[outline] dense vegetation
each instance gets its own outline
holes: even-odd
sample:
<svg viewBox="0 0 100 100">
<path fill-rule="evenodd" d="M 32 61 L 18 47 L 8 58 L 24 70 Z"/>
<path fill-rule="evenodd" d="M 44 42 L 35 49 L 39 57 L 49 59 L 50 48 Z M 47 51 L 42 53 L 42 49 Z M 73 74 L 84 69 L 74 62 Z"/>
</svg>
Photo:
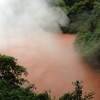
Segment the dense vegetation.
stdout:
<svg viewBox="0 0 100 100">
<path fill-rule="evenodd" d="M 40 94 L 34 92 L 34 88 L 35 89 L 37 88 L 33 85 L 35 84 L 30 84 L 27 79 L 22 78 L 22 74 L 23 75 L 27 76 L 28 72 L 27 74 L 26 68 L 24 68 L 24 67 L 17 64 L 17 60 L 13 57 L 8 56 L 4 55 L 0 55 L 0 100 L 54 100 L 56 99 L 51 98 L 51 96 L 49 91 L 45 91 L 41 93 L 38 93 Z M 72 92 L 66 93 L 58 99 L 61 100 L 89 100 L 93 98 L 94 93 L 85 94 L 83 98 L 82 95 L 82 91 L 83 85 L 82 87 L 81 82 L 77 81 L 76 82 L 72 84 L 75 86 L 75 90 Z"/>
<path fill-rule="evenodd" d="M 81 29 L 79 30 L 76 38 L 75 45 L 77 49 L 80 53 L 83 58 L 88 62 L 94 66 L 96 66 L 100 67 L 100 51 L 99 53 L 100 49 L 100 41 L 99 43 L 100 39 L 100 2 L 93 2 L 92 5 L 93 5 L 93 9 L 90 11 L 90 15 L 89 16 L 79 28 Z"/>
<path fill-rule="evenodd" d="M 66 13 L 70 19 L 70 22 L 68 26 L 61 26 L 61 28 L 65 34 L 66 32 L 71 33 L 77 33 L 77 36 L 75 42 L 75 47 L 78 52 L 79 50 L 80 55 L 87 61 L 96 66 L 99 66 L 100 64 L 100 52 L 99 54 L 100 48 L 100 25 L 100 4 L 99 0 L 58 0 L 57 6 L 61 7 Z M 8 56 L 4 55 L 0 55 L 0 100 L 55 100 L 55 98 L 52 98 L 49 91 L 44 91 L 41 93 L 36 93 L 33 91 L 37 88 L 33 85 L 35 84 L 31 84 L 24 78 L 21 76 L 27 76 L 28 74 L 26 68 L 25 68 L 22 66 L 18 65 L 17 61 L 18 60 L 13 57 Z M 83 87 L 81 82 L 77 81 L 72 84 L 75 86 L 75 90 L 74 90 L 71 92 L 66 93 L 58 99 L 61 100 L 89 100 L 93 98 L 94 93 L 90 93 L 83 95 L 83 90 L 82 92 Z M 67 87 L 67 84 L 66 85 Z"/>
<path fill-rule="evenodd" d="M 66 13 L 68 16 L 70 20 L 70 22 L 68 26 L 62 26 L 61 29 L 62 29 L 64 33 L 77 33 L 75 43 L 75 47 L 76 49 L 84 59 L 85 60 L 90 63 L 90 64 L 94 66 L 99 66 L 100 68 L 100 41 L 99 43 L 100 39 L 100 1 L 98 0 L 60 0 L 60 2 L 59 6 L 63 7 L 63 8 L 68 10 L 68 14 Z M 64 5 L 61 5 L 62 4 Z"/>
</svg>

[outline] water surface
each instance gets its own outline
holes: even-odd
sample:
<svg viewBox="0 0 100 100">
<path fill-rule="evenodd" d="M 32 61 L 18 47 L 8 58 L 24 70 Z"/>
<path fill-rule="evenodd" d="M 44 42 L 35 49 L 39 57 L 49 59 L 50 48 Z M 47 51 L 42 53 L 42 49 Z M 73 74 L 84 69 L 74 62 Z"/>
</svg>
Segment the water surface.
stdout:
<svg viewBox="0 0 100 100">
<path fill-rule="evenodd" d="M 65 93 L 65 92 L 72 91 L 74 88 L 72 84 L 72 82 L 75 82 L 76 80 L 83 81 L 84 88 L 84 92 L 94 92 L 96 93 L 93 100 L 99 100 L 100 96 L 100 76 L 96 69 L 94 69 L 89 65 L 84 62 L 75 51 L 73 45 L 73 43 L 75 39 L 75 35 L 70 35 L 66 34 L 64 35 L 60 34 L 57 34 L 53 35 L 47 35 L 45 36 L 41 35 L 30 37 L 10 37 L 2 38 L 0 41 L 0 53 L 8 55 L 13 56 L 18 59 L 19 64 L 20 64 L 27 68 L 29 74 L 27 78 L 31 83 L 35 83 L 38 92 L 40 92 L 44 90 L 48 90 L 51 89 L 51 94 L 58 97 Z"/>
</svg>

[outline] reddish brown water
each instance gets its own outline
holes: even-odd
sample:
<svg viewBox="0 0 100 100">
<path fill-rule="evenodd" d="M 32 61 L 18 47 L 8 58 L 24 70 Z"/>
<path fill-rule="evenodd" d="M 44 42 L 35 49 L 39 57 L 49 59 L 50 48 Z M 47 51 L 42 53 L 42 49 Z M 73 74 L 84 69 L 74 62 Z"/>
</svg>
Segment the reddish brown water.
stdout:
<svg viewBox="0 0 100 100">
<path fill-rule="evenodd" d="M 83 61 L 75 51 L 73 47 L 73 43 L 75 38 L 75 35 L 53 35 L 48 36 L 48 35 L 44 37 L 43 36 L 37 37 L 25 37 L 21 38 L 17 37 L 11 38 L 5 38 L 2 40 L 0 40 L 0 52 L 3 54 L 5 54 L 16 57 L 18 60 L 19 64 L 23 65 L 23 66 L 27 67 L 28 71 L 29 74 L 27 78 L 31 83 L 35 83 L 36 87 L 38 88 L 37 91 L 41 91 L 51 89 L 52 93 L 51 94 L 56 96 L 58 97 L 62 95 L 64 93 L 70 91 L 72 91 L 74 88 L 72 84 L 72 82 L 74 82 L 77 80 L 83 81 L 84 89 L 84 91 L 89 92 L 94 92 L 96 93 L 93 100 L 99 100 L 100 96 L 100 74 L 90 66 Z"/>
</svg>

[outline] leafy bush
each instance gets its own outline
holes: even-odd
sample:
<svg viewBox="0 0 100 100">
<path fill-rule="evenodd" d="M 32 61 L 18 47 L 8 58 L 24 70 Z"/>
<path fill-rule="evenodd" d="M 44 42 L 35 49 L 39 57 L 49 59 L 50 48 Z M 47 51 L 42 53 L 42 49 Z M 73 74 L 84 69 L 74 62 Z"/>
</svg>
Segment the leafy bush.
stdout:
<svg viewBox="0 0 100 100">
<path fill-rule="evenodd" d="M 82 97 L 83 95 L 83 91 L 82 90 L 83 86 L 81 84 L 82 82 L 77 81 L 72 84 L 75 86 L 75 90 L 72 92 L 65 93 L 62 97 L 59 98 L 59 100 L 89 100 L 93 98 L 94 93 L 92 92 L 84 95 L 84 97 Z"/>
</svg>

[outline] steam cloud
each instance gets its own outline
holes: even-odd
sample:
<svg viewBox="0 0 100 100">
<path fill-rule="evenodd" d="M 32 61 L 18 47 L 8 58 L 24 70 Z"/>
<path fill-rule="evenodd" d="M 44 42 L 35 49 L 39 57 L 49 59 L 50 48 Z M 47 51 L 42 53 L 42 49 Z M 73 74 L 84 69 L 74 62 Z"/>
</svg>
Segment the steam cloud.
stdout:
<svg viewBox="0 0 100 100">
<path fill-rule="evenodd" d="M 48 88 L 52 89 L 51 86 L 55 83 L 50 83 L 56 79 L 56 75 L 58 77 L 60 70 L 58 67 L 59 63 L 57 64 L 55 63 L 60 62 L 61 62 L 60 66 L 65 58 L 65 53 L 63 58 L 61 51 L 62 52 L 63 51 L 61 47 L 60 48 L 57 42 L 58 37 L 54 37 L 57 36 L 52 34 L 55 33 L 61 33 L 61 31 L 59 25 L 64 25 L 68 24 L 68 18 L 64 12 L 63 11 L 63 10 L 58 7 L 54 7 L 56 0 L 0 0 L 0 53 L 8 55 L 13 56 L 17 59 L 18 59 L 18 63 L 25 67 L 27 67 L 29 75 L 28 80 L 32 82 L 31 83 L 35 82 L 37 87 L 41 90 L 44 89 L 48 89 Z M 55 77 L 52 78 L 52 73 L 56 73 L 58 74 L 54 75 Z M 57 88 L 53 89 L 56 91 L 56 90 L 59 86 L 58 84 Z M 42 82 L 44 83 L 40 84 L 42 79 L 43 79 Z M 55 81 L 58 83 L 60 83 L 56 81 L 58 80 Z M 59 57 L 56 56 L 59 55 Z"/>
<path fill-rule="evenodd" d="M 0 0 L 0 35 L 16 36 L 20 34 L 20 35 L 31 35 L 37 32 L 37 35 L 39 32 L 54 33 L 61 33 L 61 31 L 59 27 L 59 25 L 64 25 L 68 24 L 68 18 L 64 12 L 63 11 L 63 10 L 58 7 L 54 7 L 51 5 L 54 5 L 56 1 L 57 0 Z M 21 31 L 21 34 L 20 33 Z M 4 34 L 1 34 L 2 33 Z"/>
<path fill-rule="evenodd" d="M 53 34 L 51 33 L 61 33 L 60 26 L 58 25 L 64 25 L 68 24 L 68 18 L 64 12 L 63 10 L 58 7 L 54 7 L 55 4 L 57 0 L 0 0 L 0 53 L 8 55 L 13 56 L 18 59 L 21 63 L 23 66 L 30 68 L 28 67 L 35 65 L 37 68 L 37 66 L 38 65 L 34 63 L 40 63 L 38 66 L 45 66 L 45 68 L 42 68 L 43 71 L 49 66 L 45 64 L 45 59 L 44 55 L 46 55 L 47 59 L 51 61 L 55 61 L 56 58 L 54 56 L 52 60 L 52 54 L 53 56 L 55 51 L 56 52 L 59 48 L 58 44 Z M 38 70 L 39 76 L 40 78 L 41 74 L 40 71 Z M 33 63 L 33 58 L 35 62 Z M 29 61 L 30 63 L 32 65 L 29 65 Z"/>
</svg>

